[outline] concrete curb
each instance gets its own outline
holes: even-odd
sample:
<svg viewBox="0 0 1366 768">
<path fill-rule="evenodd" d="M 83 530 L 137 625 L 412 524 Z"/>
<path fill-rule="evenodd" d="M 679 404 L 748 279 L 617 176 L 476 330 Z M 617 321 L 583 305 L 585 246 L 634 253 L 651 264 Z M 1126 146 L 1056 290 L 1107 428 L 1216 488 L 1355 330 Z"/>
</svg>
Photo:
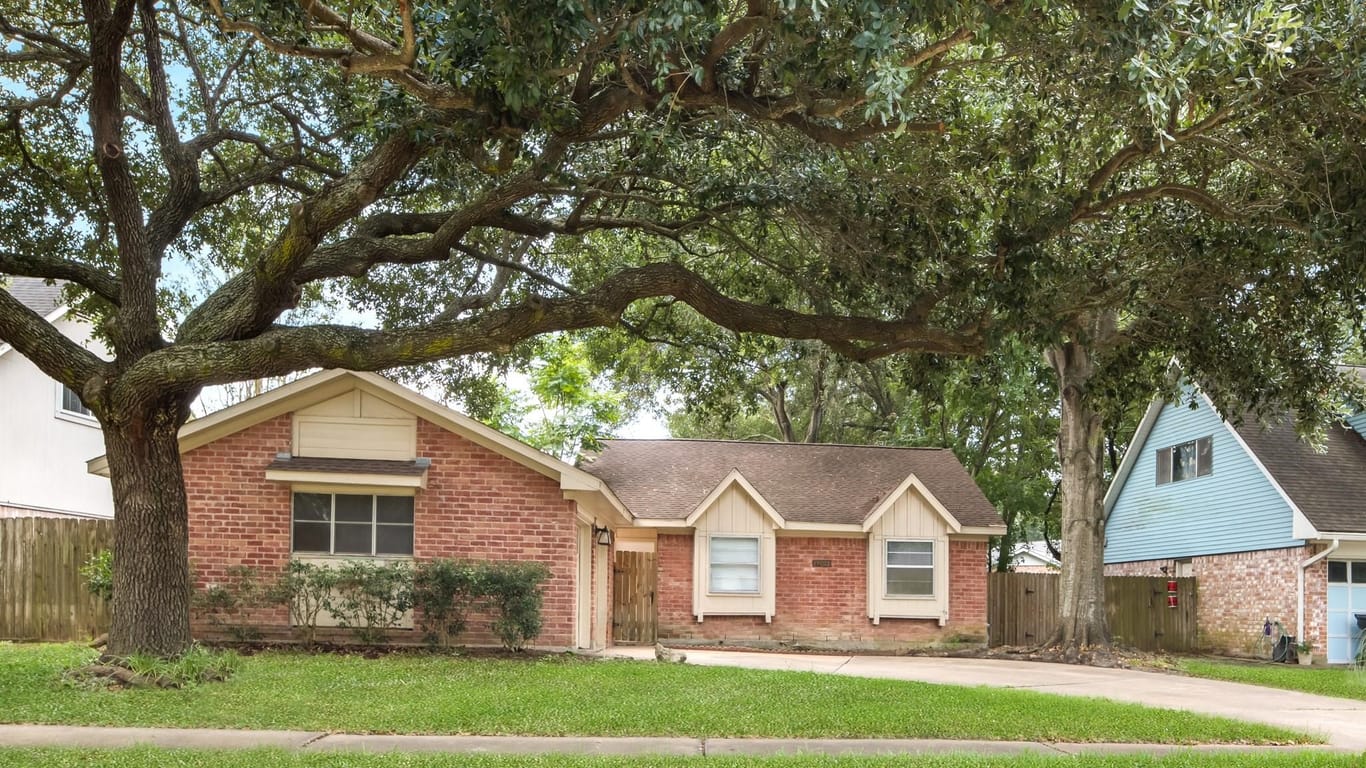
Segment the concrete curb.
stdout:
<svg viewBox="0 0 1366 768">
<path fill-rule="evenodd" d="M 1245 753 L 1282 752 L 1340 752 L 1349 751 L 1329 746 L 1177 745 L 1109 743 L 1068 744 L 1036 742 L 926 739 L 802 739 L 651 737 L 564 737 L 336 734 L 320 732 L 36 725 L 0 725 L 0 747 L 47 747 L 118 748 L 146 745 L 168 748 L 235 750 L 273 747 L 290 751 L 361 752 L 436 752 L 458 754 L 564 754 L 610 756 L 691 756 L 844 755 L 902 755 L 963 753 L 985 755 L 1052 754 L 1144 754 L 1161 755 L 1189 751 Z"/>
</svg>

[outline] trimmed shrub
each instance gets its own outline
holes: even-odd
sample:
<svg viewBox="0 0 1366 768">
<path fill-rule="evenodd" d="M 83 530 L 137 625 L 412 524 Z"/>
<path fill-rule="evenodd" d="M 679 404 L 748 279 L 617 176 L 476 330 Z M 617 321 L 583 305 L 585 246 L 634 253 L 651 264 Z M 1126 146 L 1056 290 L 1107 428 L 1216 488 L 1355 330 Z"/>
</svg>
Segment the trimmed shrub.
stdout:
<svg viewBox="0 0 1366 768">
<path fill-rule="evenodd" d="M 363 561 L 352 561 L 336 569 L 336 583 L 331 593 L 324 601 L 325 607 L 337 620 L 339 625 L 351 630 L 357 639 L 364 643 L 377 644 L 386 642 L 388 630 L 396 627 L 412 604 L 412 570 L 404 564 L 379 564 Z"/>
<path fill-rule="evenodd" d="M 326 607 L 338 578 L 337 571 L 302 561 L 290 560 L 284 573 L 272 588 L 272 599 L 288 606 L 290 620 L 296 634 L 302 643 L 312 646 L 315 641 L 318 616 Z"/>
<path fill-rule="evenodd" d="M 260 640 L 262 634 L 257 622 L 257 611 L 276 601 L 274 589 L 269 585 L 262 584 L 254 567 L 238 565 L 227 569 L 224 583 L 210 585 L 193 597 L 197 608 L 206 615 L 210 624 L 225 631 L 234 641 L 245 642 Z"/>
<path fill-rule="evenodd" d="M 481 593 L 482 603 L 496 613 L 490 626 L 507 650 L 520 651 L 540 633 L 542 623 L 541 608 L 544 600 L 541 584 L 549 578 L 549 571 L 543 564 L 536 562 L 490 562 L 484 564 Z"/>
<path fill-rule="evenodd" d="M 451 638 L 461 633 L 466 625 L 466 615 L 482 592 L 484 564 L 446 559 L 436 559 L 418 563 L 412 573 L 412 606 L 420 611 L 422 627 L 426 641 L 435 647 L 447 647 Z"/>
</svg>

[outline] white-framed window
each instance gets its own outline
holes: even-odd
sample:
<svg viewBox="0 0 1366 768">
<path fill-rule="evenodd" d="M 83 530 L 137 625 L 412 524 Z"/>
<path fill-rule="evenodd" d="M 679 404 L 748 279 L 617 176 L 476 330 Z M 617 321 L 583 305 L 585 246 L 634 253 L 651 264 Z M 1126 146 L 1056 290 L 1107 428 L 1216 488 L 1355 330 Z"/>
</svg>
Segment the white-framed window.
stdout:
<svg viewBox="0 0 1366 768">
<path fill-rule="evenodd" d="M 711 536 L 709 540 L 708 592 L 719 594 L 758 594 L 760 590 L 760 538 L 756 536 Z"/>
<path fill-rule="evenodd" d="M 93 421 L 95 417 L 91 410 L 84 405 L 76 392 L 63 384 L 58 384 L 58 408 L 60 414 L 78 417 L 84 419 Z"/>
<path fill-rule="evenodd" d="M 934 542 L 925 540 L 887 540 L 885 544 L 885 594 L 890 597 L 934 597 Z"/>
<path fill-rule="evenodd" d="M 407 556 L 413 554 L 414 500 L 412 496 L 302 492 L 294 492 L 293 497 L 292 530 L 292 552 L 305 553 L 366 556 L 373 555 Z"/>
<path fill-rule="evenodd" d="M 1161 485 L 1193 479 L 1211 474 L 1213 466 L 1212 455 L 1212 436 L 1197 439 L 1156 450 L 1156 484 Z"/>
</svg>

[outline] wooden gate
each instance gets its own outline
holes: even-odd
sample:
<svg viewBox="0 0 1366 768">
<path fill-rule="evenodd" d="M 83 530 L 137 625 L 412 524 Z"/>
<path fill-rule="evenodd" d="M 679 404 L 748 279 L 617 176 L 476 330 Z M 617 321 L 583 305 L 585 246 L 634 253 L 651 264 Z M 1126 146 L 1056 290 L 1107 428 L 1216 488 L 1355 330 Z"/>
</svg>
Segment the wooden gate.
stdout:
<svg viewBox="0 0 1366 768">
<path fill-rule="evenodd" d="M 614 641 L 619 644 L 653 644 L 656 640 L 656 554 L 651 552 L 617 551 L 614 572 L 614 600 L 613 619 Z"/>
<path fill-rule="evenodd" d="M 1197 587 L 1195 578 L 1112 577 L 1105 578 L 1107 616 L 1115 642 L 1147 651 L 1189 651 L 1197 648 Z M 1046 641 L 1056 627 L 1059 576 L 1054 574 L 990 573 L 988 581 L 989 645 L 1030 646 Z M 1169 580 L 1177 584 L 1177 608 L 1170 608 L 1167 604 Z"/>
</svg>

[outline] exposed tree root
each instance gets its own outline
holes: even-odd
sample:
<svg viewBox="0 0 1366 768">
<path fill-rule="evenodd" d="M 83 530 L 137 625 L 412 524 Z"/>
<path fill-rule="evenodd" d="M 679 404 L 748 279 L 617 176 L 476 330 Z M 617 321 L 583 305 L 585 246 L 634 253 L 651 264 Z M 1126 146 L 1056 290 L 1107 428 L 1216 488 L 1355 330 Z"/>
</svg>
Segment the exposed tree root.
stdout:
<svg viewBox="0 0 1366 768">
<path fill-rule="evenodd" d="M 88 648 L 101 649 L 106 645 L 108 640 L 108 633 L 104 633 L 97 637 L 88 644 Z"/>
</svg>

